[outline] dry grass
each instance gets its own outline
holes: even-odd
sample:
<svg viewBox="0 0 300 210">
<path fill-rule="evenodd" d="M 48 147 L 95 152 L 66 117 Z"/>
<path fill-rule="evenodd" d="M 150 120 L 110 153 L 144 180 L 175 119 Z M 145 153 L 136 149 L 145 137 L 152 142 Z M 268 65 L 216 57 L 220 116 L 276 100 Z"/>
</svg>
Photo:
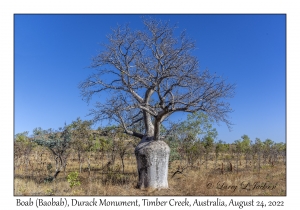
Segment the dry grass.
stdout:
<svg viewBox="0 0 300 210">
<path fill-rule="evenodd" d="M 222 175 L 222 161 L 218 161 L 216 167 L 214 161 L 208 161 L 208 169 L 205 169 L 205 164 L 200 165 L 196 163 L 196 167 L 191 168 L 187 168 L 180 173 L 173 174 L 180 168 L 180 162 L 174 162 L 170 165 L 169 172 L 169 189 L 153 190 L 141 190 L 135 188 L 138 177 L 136 170 L 136 163 L 134 158 L 125 160 L 125 173 L 122 174 L 120 168 L 121 163 L 117 161 L 111 170 L 103 169 L 101 160 L 92 159 L 92 169 L 90 175 L 88 171 L 86 161 L 83 165 L 83 171 L 79 174 L 80 186 L 70 187 L 66 177 L 70 172 L 79 171 L 79 163 L 74 159 L 70 158 L 66 171 L 59 174 L 56 180 L 52 182 L 45 182 L 44 179 L 50 174 L 47 170 L 47 164 L 51 163 L 51 159 L 46 155 L 42 161 L 32 155 L 30 165 L 27 166 L 15 160 L 14 195 L 37 195 L 42 196 L 46 195 L 67 196 L 73 195 L 100 196 L 104 195 L 113 196 L 125 195 L 144 196 L 154 196 L 167 195 L 174 196 L 178 195 L 183 196 L 199 196 L 203 195 L 218 196 L 230 196 L 234 195 L 245 196 L 258 196 L 265 195 L 270 196 L 274 195 L 279 196 L 286 196 L 286 167 L 281 161 L 273 165 L 268 163 L 262 165 L 259 174 L 256 166 L 246 166 L 245 160 L 239 163 L 239 172 L 237 173 L 235 165 L 233 163 L 233 171 L 228 171 L 227 165 L 223 162 L 224 172 Z M 106 163 L 104 159 L 103 166 Z"/>
</svg>

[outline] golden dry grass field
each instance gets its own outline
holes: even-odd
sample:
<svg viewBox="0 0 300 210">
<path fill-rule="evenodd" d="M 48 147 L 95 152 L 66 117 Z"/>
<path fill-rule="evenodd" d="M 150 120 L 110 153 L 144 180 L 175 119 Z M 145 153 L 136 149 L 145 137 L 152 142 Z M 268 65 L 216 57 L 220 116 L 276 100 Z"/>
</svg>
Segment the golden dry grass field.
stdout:
<svg viewBox="0 0 300 210">
<path fill-rule="evenodd" d="M 201 164 L 198 160 L 193 167 L 184 167 L 185 163 L 178 161 L 173 161 L 169 167 L 169 188 L 158 190 L 142 190 L 134 188 L 138 178 L 136 166 L 136 161 L 133 154 L 125 158 L 125 170 L 123 174 L 120 160 L 116 156 L 116 160 L 113 166 L 106 167 L 107 160 L 105 158 L 101 159 L 95 154 L 91 157 L 91 168 L 90 173 L 87 167 L 87 160 L 82 163 L 82 170 L 78 177 L 80 185 L 71 188 L 66 176 L 72 172 L 79 172 L 79 164 L 75 154 L 71 154 L 65 171 L 60 172 L 56 179 L 51 182 L 44 181 L 46 176 L 53 175 L 55 164 L 51 158 L 51 154 L 45 151 L 41 155 L 36 151 L 31 154 L 28 162 L 24 161 L 24 157 L 15 158 L 14 183 L 14 195 L 19 196 L 69 196 L 73 195 L 82 196 L 103 196 L 107 195 L 112 196 L 148 196 L 160 196 L 164 195 L 175 196 L 235 196 L 286 196 L 286 166 L 282 160 L 275 163 L 262 163 L 259 171 L 257 162 L 252 163 L 248 161 L 247 165 L 243 158 L 238 164 L 238 172 L 234 161 L 214 160 L 209 160 L 206 166 L 205 160 Z M 232 170 L 230 170 L 230 163 L 232 163 Z M 223 173 L 222 170 L 222 162 L 223 164 Z"/>
</svg>

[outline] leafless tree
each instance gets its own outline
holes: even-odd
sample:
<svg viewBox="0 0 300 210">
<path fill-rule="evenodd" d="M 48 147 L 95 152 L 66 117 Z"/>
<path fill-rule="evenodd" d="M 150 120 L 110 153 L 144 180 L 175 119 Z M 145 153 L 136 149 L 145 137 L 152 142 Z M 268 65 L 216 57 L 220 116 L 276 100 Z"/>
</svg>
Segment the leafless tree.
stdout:
<svg viewBox="0 0 300 210">
<path fill-rule="evenodd" d="M 119 26 L 112 30 L 111 34 L 107 36 L 109 42 L 103 45 L 103 50 L 93 59 L 92 66 L 98 70 L 79 85 L 83 96 L 88 102 L 96 94 L 108 91 L 111 97 L 104 103 L 98 102 L 91 112 L 95 121 L 106 119 L 110 119 L 120 123 L 127 134 L 140 138 L 144 142 L 160 142 L 160 124 L 174 112 L 191 112 L 202 111 L 217 122 L 221 121 L 230 126 L 227 114 L 232 111 L 228 103 L 222 100 L 233 96 L 234 85 L 226 83 L 225 79 L 214 74 L 210 74 L 208 70 L 200 70 L 198 59 L 191 54 L 195 47 L 195 42 L 188 38 L 184 30 L 177 38 L 174 34 L 175 26 L 173 27 L 167 22 L 150 19 L 143 19 L 145 30 L 131 30 L 129 26 Z M 167 187 L 167 181 L 163 181 L 163 185 L 147 183 L 145 176 L 150 173 L 148 168 L 142 174 L 140 166 L 138 166 L 140 177 L 139 186 L 160 188 Z M 130 129 L 142 120 L 146 132 L 142 133 Z M 139 164 L 138 152 L 142 151 L 138 144 L 136 151 L 137 159 Z M 159 143 L 158 147 L 166 147 Z M 168 153 L 168 148 L 162 151 Z M 147 157 L 147 161 L 152 161 Z M 169 159 L 167 154 L 165 158 Z"/>
</svg>

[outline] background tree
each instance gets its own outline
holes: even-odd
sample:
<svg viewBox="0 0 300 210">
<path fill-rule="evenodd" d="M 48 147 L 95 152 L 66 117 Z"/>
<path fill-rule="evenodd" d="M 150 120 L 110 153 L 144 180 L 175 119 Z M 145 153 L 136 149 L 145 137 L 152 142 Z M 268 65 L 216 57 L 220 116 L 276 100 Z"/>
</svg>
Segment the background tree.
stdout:
<svg viewBox="0 0 300 210">
<path fill-rule="evenodd" d="M 202 112 L 196 112 L 187 115 L 187 120 L 177 123 L 172 123 L 169 129 L 166 133 L 168 136 L 172 136 L 179 141 L 180 148 L 181 160 L 185 159 L 187 162 L 187 164 L 192 166 L 196 159 L 201 158 L 203 151 L 203 144 L 200 144 L 201 137 L 206 136 L 212 136 L 214 139 L 217 135 L 217 132 L 215 128 L 212 128 L 213 120 L 209 119 L 207 115 Z"/>
<path fill-rule="evenodd" d="M 260 174 L 261 162 L 261 157 L 263 145 L 262 141 L 258 138 L 255 139 L 255 144 L 253 146 L 253 150 L 254 154 L 258 155 L 257 156 L 258 162 L 258 171 Z"/>
<path fill-rule="evenodd" d="M 65 125 L 64 128 L 59 128 L 59 130 L 55 131 L 51 129 L 46 130 L 42 130 L 41 128 L 34 129 L 33 134 L 33 141 L 39 145 L 47 147 L 51 152 L 53 155 L 55 162 L 56 166 L 55 173 L 49 180 L 50 181 L 54 180 L 61 171 L 62 168 L 65 171 L 67 164 L 67 159 L 69 155 L 69 151 L 68 150 L 70 147 L 71 136 L 70 127 Z"/>
<path fill-rule="evenodd" d="M 235 144 L 234 151 L 236 158 L 236 170 L 238 174 L 239 165 L 238 163 L 240 160 L 241 156 L 243 152 L 243 144 L 241 140 L 238 140 L 234 141 L 234 146 Z"/>
<path fill-rule="evenodd" d="M 276 162 L 278 162 L 280 158 L 280 156 L 285 164 L 286 159 L 285 161 L 286 155 L 285 157 L 286 153 L 286 144 L 281 142 L 279 143 L 275 143 L 274 145 L 274 149 L 276 154 L 275 158 Z"/>
<path fill-rule="evenodd" d="M 122 171 L 124 175 L 125 169 L 125 164 L 124 159 L 126 154 L 128 154 L 128 150 L 132 147 L 133 140 L 132 139 L 128 139 L 128 136 L 121 131 L 119 126 L 118 128 L 118 132 L 116 136 L 115 143 L 116 150 L 121 160 L 122 167 Z"/>
<path fill-rule="evenodd" d="M 78 158 L 79 166 L 79 173 L 81 173 L 83 160 L 84 158 L 84 154 L 87 153 L 88 164 L 89 166 L 89 172 L 90 170 L 90 157 L 89 153 L 94 144 L 93 139 L 94 141 L 93 134 L 91 128 L 92 122 L 90 121 L 83 121 L 79 118 L 77 118 L 77 120 L 72 122 L 69 126 L 70 127 L 72 142 L 72 147 L 77 154 Z"/>
<path fill-rule="evenodd" d="M 251 149 L 251 141 L 248 135 L 244 135 L 240 138 L 242 138 L 241 145 L 242 143 L 241 147 L 242 145 L 242 151 L 244 154 L 246 162 L 246 168 L 248 165 L 248 160 L 250 159 Z"/>
<path fill-rule="evenodd" d="M 15 135 L 15 139 L 14 144 L 15 158 L 19 158 L 19 159 L 23 157 L 23 162 L 25 166 L 25 171 L 28 175 L 29 169 L 28 171 L 28 167 L 30 163 L 30 155 L 33 149 L 36 145 L 28 136 L 28 131 L 20 133 L 19 133 Z"/>
<path fill-rule="evenodd" d="M 227 114 L 232 111 L 228 102 L 222 100 L 233 96 L 234 85 L 226 84 L 224 79 L 214 74 L 210 74 L 208 70 L 200 71 L 198 63 L 198 59 L 190 53 L 195 49 L 195 42 L 189 39 L 184 31 L 177 37 L 173 36 L 175 27 L 170 27 L 168 22 L 159 21 L 152 19 L 144 19 L 143 22 L 145 26 L 145 30 L 131 30 L 128 25 L 115 28 L 107 37 L 109 42 L 103 45 L 103 50 L 94 58 L 92 66 L 98 70 L 79 85 L 84 98 L 89 101 L 93 95 L 109 90 L 111 97 L 104 103 L 97 102 L 95 109 L 91 111 L 95 121 L 106 119 L 111 119 L 121 124 L 127 134 L 140 138 L 141 142 L 137 146 L 135 152 L 137 160 L 139 176 L 138 187 L 167 188 L 168 162 L 170 149 L 167 144 L 160 140 L 161 123 L 175 112 L 192 112 L 202 111 L 217 122 L 222 121 L 231 126 Z M 143 133 L 131 130 L 134 124 L 142 121 L 145 129 Z"/>
<path fill-rule="evenodd" d="M 107 164 L 112 165 L 114 165 L 116 159 L 117 153 L 117 148 L 116 141 L 118 133 L 119 132 L 118 127 L 113 125 L 114 126 L 106 126 L 104 129 L 106 133 L 107 141 L 106 149 L 107 159 L 109 160 Z"/>
<path fill-rule="evenodd" d="M 243 135 L 241 140 L 237 140 L 234 142 L 235 146 L 234 152 L 236 156 L 236 162 L 237 174 L 238 172 L 239 165 L 238 163 L 240 160 L 240 166 L 241 164 L 241 158 L 243 154 L 244 154 L 246 161 L 246 165 L 247 163 L 248 158 L 247 156 L 250 152 L 250 146 L 251 142 L 250 138 L 246 135 Z"/>
<path fill-rule="evenodd" d="M 101 169 L 103 170 L 105 169 L 104 162 L 105 156 L 111 148 L 112 146 L 112 144 L 108 136 L 109 135 L 107 130 L 106 127 L 104 128 L 99 127 L 94 134 L 95 143 L 93 147 L 93 151 L 97 152 L 99 157 L 100 157 L 101 163 Z M 103 179 L 103 171 L 102 173 L 102 181 Z M 96 154 L 96 159 L 98 159 Z M 106 165 L 107 166 L 108 162 Z"/>
<path fill-rule="evenodd" d="M 205 149 L 205 157 L 206 169 L 207 169 L 209 157 L 210 153 L 213 151 L 214 145 L 214 137 L 210 135 L 207 135 L 203 138 L 202 143 Z"/>
<path fill-rule="evenodd" d="M 229 148 L 229 145 L 225 142 L 221 140 L 220 140 L 216 143 L 215 147 L 216 159 L 215 168 L 217 164 L 217 160 L 218 161 L 220 155 L 221 155 L 221 159 L 223 159 L 224 153 L 228 152 Z"/>
<path fill-rule="evenodd" d="M 267 139 L 263 142 L 262 149 L 263 156 L 264 162 L 264 164 L 266 164 L 268 157 L 269 159 L 270 157 L 269 162 L 271 162 L 271 157 L 274 144 L 274 143 L 271 139 Z"/>
</svg>

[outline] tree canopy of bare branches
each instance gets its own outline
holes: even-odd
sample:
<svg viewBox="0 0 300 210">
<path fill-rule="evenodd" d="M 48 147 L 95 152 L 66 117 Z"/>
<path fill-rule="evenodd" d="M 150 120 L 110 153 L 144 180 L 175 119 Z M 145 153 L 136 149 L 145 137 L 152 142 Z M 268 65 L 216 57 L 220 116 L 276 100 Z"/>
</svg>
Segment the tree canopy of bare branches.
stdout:
<svg viewBox="0 0 300 210">
<path fill-rule="evenodd" d="M 176 37 L 174 32 L 176 27 L 170 26 L 169 22 L 165 22 L 152 19 L 142 19 L 145 26 L 144 30 L 132 30 L 128 25 L 122 26 L 118 26 L 107 36 L 108 42 L 103 45 L 103 49 L 98 55 L 94 57 L 91 67 L 98 69 L 95 73 L 91 75 L 79 85 L 83 98 L 89 101 L 95 95 L 100 94 L 104 91 L 110 91 L 110 97 L 104 102 L 98 102 L 95 107 L 91 112 L 95 121 L 106 119 L 110 119 L 118 122 L 123 126 L 126 133 L 141 138 L 145 137 L 155 140 L 160 140 L 160 125 L 167 117 L 176 112 L 191 112 L 202 111 L 217 122 L 221 121 L 230 126 L 231 124 L 228 118 L 228 114 L 232 111 L 228 102 L 223 100 L 234 95 L 234 84 L 227 84 L 226 80 L 214 74 L 210 74 L 208 70 L 200 70 L 197 57 L 192 55 L 192 51 L 195 50 L 195 42 L 189 38 L 184 31 Z M 145 132 L 141 133 L 131 129 L 140 121 L 144 123 Z"/>
</svg>

